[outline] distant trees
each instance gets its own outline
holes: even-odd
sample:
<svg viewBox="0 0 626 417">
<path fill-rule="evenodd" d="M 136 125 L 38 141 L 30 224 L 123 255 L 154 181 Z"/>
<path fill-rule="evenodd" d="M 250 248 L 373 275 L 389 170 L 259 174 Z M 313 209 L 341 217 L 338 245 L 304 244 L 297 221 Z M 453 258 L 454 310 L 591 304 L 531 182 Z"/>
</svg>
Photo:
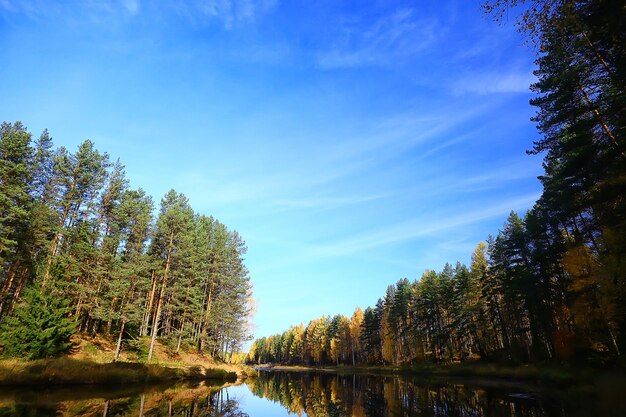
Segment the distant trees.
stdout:
<svg viewBox="0 0 626 417">
<path fill-rule="evenodd" d="M 154 204 L 142 189 L 131 190 L 120 162 L 111 163 L 107 154 L 99 152 L 91 141 L 84 141 L 74 154 L 62 147 L 55 151 L 47 131 L 36 142 L 21 123 L 3 123 L 0 127 L 0 323 L 4 323 L 0 336 L 6 354 L 20 355 L 11 341 L 34 330 L 26 318 L 35 313 L 42 318 L 47 306 L 59 306 L 56 327 L 69 319 L 72 331 L 109 336 L 117 342 L 117 359 L 125 341 L 150 335 L 149 359 L 152 355 L 155 340 L 160 337 L 174 353 L 184 345 L 217 358 L 227 359 L 248 336 L 247 327 L 251 290 L 248 273 L 244 263 L 246 246 L 237 232 L 229 230 L 217 220 L 194 212 L 184 195 L 171 190 L 163 198 L 157 218 L 153 218 Z M 18 324 L 26 333 L 10 330 Z M 56 298 L 46 299 L 52 291 Z"/>
<path fill-rule="evenodd" d="M 307 326 L 292 327 L 285 333 L 255 340 L 249 353 L 249 361 L 256 363 L 270 362 L 317 365 L 328 364 L 412 364 L 426 361 L 446 363 L 468 359 L 525 363 L 541 360 L 557 360 L 570 359 L 577 355 L 597 354 L 607 356 L 620 354 L 605 314 L 616 308 L 598 286 L 597 293 L 580 294 L 579 285 L 590 285 L 587 278 L 578 278 L 575 268 L 584 268 L 590 261 L 588 253 L 577 253 L 574 262 L 566 252 L 563 258 L 552 258 L 543 228 L 537 228 L 535 211 L 530 211 L 524 219 L 512 212 L 498 235 L 489 239 L 489 244 L 479 243 L 473 255 L 470 269 L 458 262 L 454 267 L 447 264 L 441 272 L 426 271 L 419 280 L 402 279 L 390 287 L 374 308 L 357 309 L 350 319 L 340 315 L 312 320 Z M 293 340 L 302 340 L 302 345 L 294 356 Z M 564 243 L 562 238 L 555 246 L 562 249 Z"/>
<path fill-rule="evenodd" d="M 544 155 L 543 195 L 523 218 L 512 212 L 497 235 L 478 245 L 473 254 L 470 268 L 460 264 L 445 266 L 442 272 L 426 271 L 420 279 L 411 282 L 403 278 L 391 287 L 375 306 L 365 308 L 359 334 L 350 332 L 356 363 L 381 364 L 413 363 L 424 360 L 441 361 L 461 360 L 470 356 L 491 360 L 522 362 L 620 356 L 626 343 L 626 150 L 626 32 L 623 27 L 626 10 L 621 2 L 602 0 L 489 0 L 483 7 L 497 19 L 502 21 L 509 9 L 524 5 L 517 24 L 538 49 L 537 82 L 531 88 L 538 96 L 530 102 L 539 109 L 534 120 L 543 136 L 529 153 Z M 320 351 L 319 336 L 310 337 L 306 333 L 304 350 L 317 353 L 304 358 L 304 363 L 334 363 L 331 350 Z M 255 361 L 280 361 L 280 350 L 270 354 L 256 342 L 250 358 Z M 332 332 L 326 331 L 324 338 L 331 338 Z"/>
</svg>

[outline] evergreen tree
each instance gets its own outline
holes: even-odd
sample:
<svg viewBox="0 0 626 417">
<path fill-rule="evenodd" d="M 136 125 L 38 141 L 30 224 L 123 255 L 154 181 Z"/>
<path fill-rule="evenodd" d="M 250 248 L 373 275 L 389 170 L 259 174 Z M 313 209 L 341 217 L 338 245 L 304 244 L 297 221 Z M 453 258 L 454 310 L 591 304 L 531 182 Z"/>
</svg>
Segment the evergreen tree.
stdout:
<svg viewBox="0 0 626 417">
<path fill-rule="evenodd" d="M 157 227 L 152 229 L 153 200 L 141 190 L 129 190 L 122 163 L 110 164 L 106 153 L 100 153 L 90 141 L 83 142 L 74 155 L 64 148 L 54 151 L 47 130 L 32 145 L 30 133 L 19 123 L 4 123 L 0 129 L 0 321 L 10 310 L 36 276 L 42 277 L 38 285 L 47 290 L 63 282 L 63 296 L 80 331 L 93 335 L 98 333 L 110 338 L 117 337 L 116 360 L 120 354 L 125 334 L 133 338 L 151 333 L 151 348 L 160 335 L 169 346 L 176 339 L 176 349 L 194 344 L 216 358 L 228 358 L 248 336 L 251 299 L 250 280 L 244 262 L 246 247 L 241 236 L 212 218 L 194 213 L 185 197 L 172 190 L 164 197 Z M 145 246 L 149 240 L 151 244 L 148 254 Z"/>
<path fill-rule="evenodd" d="M 150 252 L 160 263 L 157 275 L 161 276 L 161 283 L 157 298 L 157 302 L 152 321 L 150 349 L 147 360 L 151 360 L 157 335 L 160 329 L 164 304 L 170 316 L 172 311 L 166 307 L 166 301 L 172 296 L 172 275 L 176 276 L 180 273 L 177 269 L 185 260 L 185 256 L 189 255 L 189 246 L 188 241 L 193 222 L 193 213 L 187 199 L 183 194 L 179 194 L 174 190 L 170 190 L 161 201 L 160 215 L 157 221 L 157 228 Z M 172 274 L 173 269 L 176 273 Z"/>
<path fill-rule="evenodd" d="M 20 122 L 14 124 L 4 123 L 0 126 L 0 274 L 4 275 L 9 262 L 15 254 L 19 241 L 23 238 L 26 231 L 29 218 L 31 200 L 28 189 L 31 181 L 31 174 L 29 164 L 34 150 L 30 147 L 31 136 Z"/>
<path fill-rule="evenodd" d="M 494 13 L 497 19 L 501 19 L 505 10 L 521 3 L 528 3 L 518 22 L 521 30 L 527 33 L 539 48 L 538 69 L 534 72 L 539 81 L 531 87 L 539 95 L 530 102 L 539 109 L 534 119 L 543 137 L 535 143 L 531 153 L 544 155 L 545 175 L 540 178 L 545 189 L 538 203 L 544 218 L 558 221 L 558 232 L 552 227 L 553 241 L 558 245 L 558 233 L 566 233 L 568 249 L 556 248 L 562 255 L 566 250 L 589 254 L 596 265 L 597 284 L 606 305 L 603 322 L 607 323 L 614 351 L 618 355 L 626 339 L 626 284 L 623 272 L 626 267 L 626 203 L 622 197 L 626 192 L 626 33 L 623 28 L 626 10 L 620 2 L 608 0 L 493 0 L 486 3 L 487 11 Z"/>
<path fill-rule="evenodd" d="M 68 351 L 71 346 L 70 338 L 75 331 L 75 324 L 68 316 L 71 311 L 70 300 L 64 297 L 50 282 L 45 289 L 35 284 L 25 290 L 23 298 L 12 315 L 5 320 L 0 327 L 0 340 L 4 347 L 3 355 L 15 357 L 23 357 L 31 359 L 36 359 L 54 356 Z"/>
</svg>

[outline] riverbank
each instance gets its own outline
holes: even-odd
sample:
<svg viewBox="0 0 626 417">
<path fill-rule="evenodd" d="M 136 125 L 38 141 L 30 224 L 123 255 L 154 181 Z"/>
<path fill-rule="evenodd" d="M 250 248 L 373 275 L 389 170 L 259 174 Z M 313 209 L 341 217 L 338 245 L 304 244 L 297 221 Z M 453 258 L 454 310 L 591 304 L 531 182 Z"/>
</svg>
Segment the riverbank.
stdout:
<svg viewBox="0 0 626 417">
<path fill-rule="evenodd" d="M 32 361 L 20 360 L 0 360 L 0 386 L 33 385 L 43 385 L 50 386 L 76 384 L 131 384 L 163 381 L 206 380 L 235 381 L 241 376 L 233 369 L 217 366 L 213 367 L 195 366 L 167 366 L 134 362 L 122 362 L 100 363 L 63 357 L 59 358 Z"/>
<path fill-rule="evenodd" d="M 534 365 L 512 366 L 476 363 L 470 364 L 451 364 L 447 365 L 425 364 L 406 366 L 325 366 L 317 367 L 274 365 L 259 365 L 254 368 L 258 370 L 299 372 L 316 372 L 335 373 L 341 375 L 407 376 L 442 378 L 458 377 L 476 379 L 493 379 L 526 382 L 542 383 L 563 386 L 585 383 L 595 378 L 600 374 L 608 374 L 620 376 L 626 379 L 626 372 L 620 367 L 609 370 L 601 370 L 590 368 L 561 365 Z"/>
<path fill-rule="evenodd" d="M 85 417 L 126 415 L 131 416 L 143 416 L 190 415 L 195 410 L 212 405 L 206 401 L 201 403 L 200 398 L 215 398 L 218 391 L 235 386 L 239 383 L 214 380 L 177 382 L 167 381 L 137 384 L 62 385 L 53 387 L 33 385 L 29 386 L 0 387 L 0 416 L 14 416 L 19 409 L 19 415 L 55 415 Z"/>
<path fill-rule="evenodd" d="M 149 346 L 149 340 L 140 340 L 134 350 L 123 352 L 119 359 L 115 361 L 115 345 L 112 341 L 102 337 L 88 337 L 77 333 L 72 339 L 73 347 L 67 356 L 39 360 L 13 359 L 0 359 L 0 386 L 44 385 L 51 386 L 98 384 L 139 384 L 171 381 L 208 380 L 227 382 L 246 379 L 249 375 L 255 373 L 251 368 L 241 365 L 232 365 L 215 361 L 190 349 L 173 352 L 157 340 L 152 361 L 147 362 L 147 350 Z"/>
</svg>

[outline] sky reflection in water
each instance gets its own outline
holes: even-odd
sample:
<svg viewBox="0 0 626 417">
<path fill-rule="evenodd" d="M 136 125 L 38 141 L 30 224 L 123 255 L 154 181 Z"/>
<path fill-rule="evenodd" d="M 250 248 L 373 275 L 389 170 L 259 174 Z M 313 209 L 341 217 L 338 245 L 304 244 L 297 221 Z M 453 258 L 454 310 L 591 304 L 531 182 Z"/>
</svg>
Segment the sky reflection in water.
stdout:
<svg viewBox="0 0 626 417">
<path fill-rule="evenodd" d="M 205 383 L 168 386 L 98 388 L 94 387 L 77 387 L 52 390 L 4 389 L 0 390 L 0 416 L 163 416 L 252 417 L 297 415 L 310 417 L 333 416 L 374 417 L 410 416 L 525 417 L 557 416 L 562 417 L 624 415 L 624 405 L 619 396 L 599 398 L 598 394 L 555 391 L 545 392 L 497 382 L 482 382 L 486 387 L 470 383 L 428 382 L 412 378 L 360 376 L 341 376 L 326 374 L 262 372 L 259 378 L 238 386 L 223 388 Z"/>
</svg>

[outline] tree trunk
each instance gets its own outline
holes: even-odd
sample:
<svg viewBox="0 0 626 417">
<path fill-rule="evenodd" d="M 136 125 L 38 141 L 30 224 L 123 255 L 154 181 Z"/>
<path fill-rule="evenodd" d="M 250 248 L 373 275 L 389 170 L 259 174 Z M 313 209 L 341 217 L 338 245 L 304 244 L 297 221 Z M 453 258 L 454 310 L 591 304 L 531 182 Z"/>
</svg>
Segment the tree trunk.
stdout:
<svg viewBox="0 0 626 417">
<path fill-rule="evenodd" d="M 145 401 L 145 394 L 142 394 L 140 398 L 140 404 L 139 417 L 143 417 L 144 413 Z"/>
<path fill-rule="evenodd" d="M 111 331 L 113 318 L 113 314 L 117 300 L 117 297 L 114 297 L 112 301 L 111 308 L 109 312 L 109 316 L 107 321 L 106 330 L 105 332 L 107 336 L 109 336 Z M 123 304 L 124 300 L 123 302 L 122 300 L 122 306 Z"/>
<path fill-rule="evenodd" d="M 55 238 L 53 239 L 48 258 L 44 275 L 42 286 L 44 286 L 49 278 L 52 261 L 58 250 L 59 245 L 63 234 L 62 232 L 69 213 L 70 208 L 76 181 L 73 181 L 68 192 L 66 199 L 68 200 L 64 208 L 59 224 L 59 231 L 55 234 Z"/>
<path fill-rule="evenodd" d="M 119 358 L 121 353 L 121 348 L 123 335 L 126 322 L 126 319 L 123 319 L 121 323 L 120 329 L 117 342 L 115 355 L 114 359 L 116 362 Z"/>
<path fill-rule="evenodd" d="M 11 264 L 11 265 L 7 274 L 8 278 L 4 281 L 2 288 L 0 291 L 0 296 L 7 294 L 10 290 L 12 286 L 14 279 L 16 275 L 16 271 L 19 265 L 19 261 L 14 262 L 16 263 Z"/>
<path fill-rule="evenodd" d="M 617 356 L 621 356 L 621 354 L 616 338 L 614 334 L 609 327 L 608 329 L 617 354 Z"/>
<path fill-rule="evenodd" d="M 578 87 L 579 91 L 582 93 L 585 100 L 595 114 L 602 129 L 605 134 L 609 139 L 622 158 L 622 159 L 626 159 L 626 153 L 621 148 L 615 137 L 611 131 L 608 125 L 600 113 L 599 109 L 593 102 L 590 97 L 581 84 L 579 84 Z"/>
<path fill-rule="evenodd" d="M 157 333 L 159 324 L 162 306 L 163 301 L 163 297 L 166 285 L 166 274 L 164 276 L 159 294 L 156 310 L 153 320 L 151 331 L 151 339 L 149 351 L 148 356 L 148 361 L 150 361 L 152 357 Z M 167 274 L 167 265 L 166 267 L 166 272 Z"/>
<path fill-rule="evenodd" d="M 207 301 L 207 308 L 206 308 L 203 322 L 202 327 L 200 334 L 200 353 L 204 350 L 206 335 L 206 330 L 209 324 L 209 320 L 212 304 L 212 294 L 214 289 L 215 283 L 213 279 L 210 286 Z"/>
<path fill-rule="evenodd" d="M 20 278 L 17 284 L 15 291 L 9 300 L 4 298 L 0 306 L 0 317 L 4 313 L 10 313 L 14 304 L 19 297 L 22 288 L 27 278 L 28 268 L 25 268 L 20 275 Z M 6 294 L 8 295 L 10 287 Z"/>
<path fill-rule="evenodd" d="M 142 337 L 143 336 L 147 336 L 148 332 L 149 322 L 152 311 L 155 296 L 157 281 L 156 272 L 154 269 L 152 272 L 152 285 L 149 300 L 149 304 L 146 310 L 144 317 L 144 322 L 140 333 Z"/>
<path fill-rule="evenodd" d="M 108 416 L 108 412 L 110 404 L 110 400 L 106 400 L 104 406 L 103 417 L 107 417 Z"/>
<path fill-rule="evenodd" d="M 170 240 L 169 242 L 165 269 L 160 292 L 155 315 L 152 328 L 151 337 L 151 341 L 148 356 L 148 361 L 151 361 L 154 349 L 155 340 L 157 335 L 163 301 L 165 291 L 167 283 L 168 274 L 170 267 L 174 233 L 173 234 L 173 230 L 170 234 Z"/>
<path fill-rule="evenodd" d="M 179 333 L 179 335 L 177 343 L 177 347 L 175 353 L 178 354 L 180 350 L 182 339 L 183 332 L 185 324 L 185 320 L 183 319 Z"/>
<path fill-rule="evenodd" d="M 355 366 L 355 355 L 354 346 L 352 346 L 352 365 Z"/>
<path fill-rule="evenodd" d="M 24 284 L 27 279 L 28 268 L 25 268 L 22 272 L 22 273 L 13 297 L 13 301 L 17 300 L 20 294 Z"/>
</svg>

